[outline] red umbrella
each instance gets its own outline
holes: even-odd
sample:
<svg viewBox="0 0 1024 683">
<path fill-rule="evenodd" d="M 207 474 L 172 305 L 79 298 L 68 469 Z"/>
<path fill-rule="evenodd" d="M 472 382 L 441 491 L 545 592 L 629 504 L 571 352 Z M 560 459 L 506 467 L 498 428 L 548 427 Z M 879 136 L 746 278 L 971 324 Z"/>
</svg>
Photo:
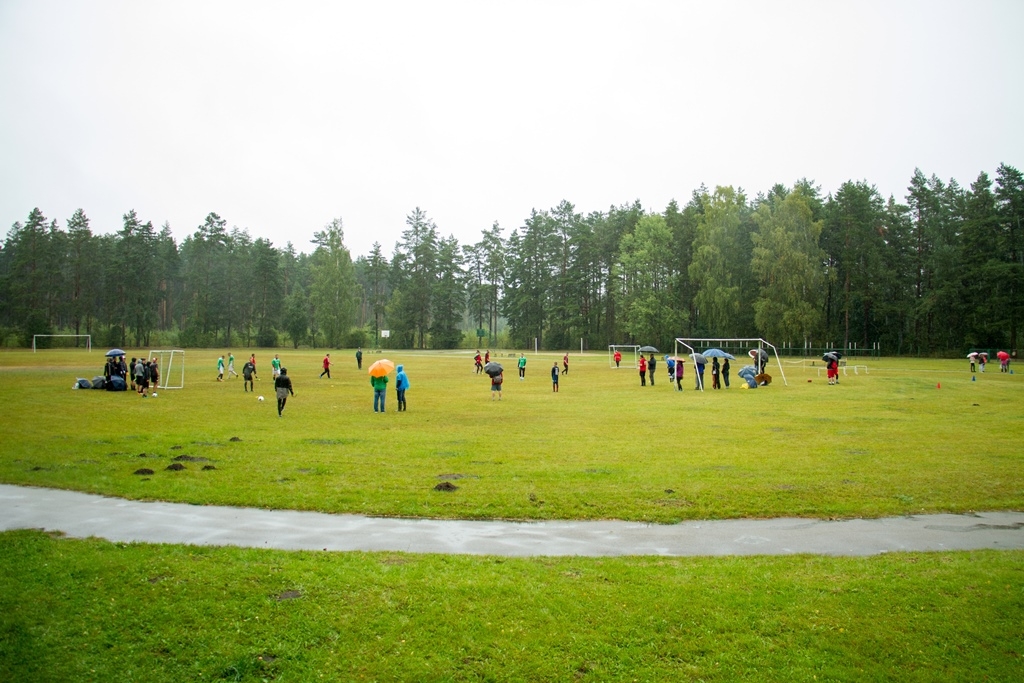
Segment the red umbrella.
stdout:
<svg viewBox="0 0 1024 683">
<path fill-rule="evenodd" d="M 1008 360 L 1011 356 L 1005 351 L 1001 350 L 996 353 L 997 357 L 1000 361 L 1004 361 Z"/>
</svg>

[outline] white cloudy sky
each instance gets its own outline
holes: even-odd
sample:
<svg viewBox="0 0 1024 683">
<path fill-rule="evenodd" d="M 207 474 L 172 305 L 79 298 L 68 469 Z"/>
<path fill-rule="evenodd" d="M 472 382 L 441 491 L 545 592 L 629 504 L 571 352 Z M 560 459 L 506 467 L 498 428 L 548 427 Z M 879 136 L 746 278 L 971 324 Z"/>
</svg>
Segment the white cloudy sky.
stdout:
<svg viewBox="0 0 1024 683">
<path fill-rule="evenodd" d="M 168 221 L 179 239 L 193 232 L 211 210 L 255 236 L 309 251 L 311 234 L 336 216 L 344 220 L 346 243 L 355 255 L 366 254 L 377 240 L 389 255 L 410 211 L 419 205 L 442 232 L 472 243 L 497 220 L 508 234 L 531 213 L 568 199 L 584 214 L 639 199 L 647 210 L 661 211 L 673 197 L 683 204 L 700 184 L 742 186 L 750 195 L 807 176 L 829 193 L 848 179 L 864 179 L 900 199 L 915 168 L 968 185 L 981 170 L 993 174 L 1000 162 L 1024 168 L 1024 1 L 740 1 L 290 2 L 0 0 L 0 234 L 35 207 L 62 223 L 82 206 L 97 232 L 114 232 L 129 208 L 158 227 Z"/>
</svg>

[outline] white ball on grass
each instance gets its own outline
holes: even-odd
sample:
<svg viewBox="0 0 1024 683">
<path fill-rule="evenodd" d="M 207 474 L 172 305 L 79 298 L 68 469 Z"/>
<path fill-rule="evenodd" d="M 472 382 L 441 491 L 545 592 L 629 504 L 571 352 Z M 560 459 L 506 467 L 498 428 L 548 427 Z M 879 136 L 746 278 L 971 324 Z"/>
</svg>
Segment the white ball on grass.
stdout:
<svg viewBox="0 0 1024 683">
<path fill-rule="evenodd" d="M 263 395 L 260 396 L 259 395 L 257 400 L 260 402 L 262 402 L 265 400 Z"/>
</svg>

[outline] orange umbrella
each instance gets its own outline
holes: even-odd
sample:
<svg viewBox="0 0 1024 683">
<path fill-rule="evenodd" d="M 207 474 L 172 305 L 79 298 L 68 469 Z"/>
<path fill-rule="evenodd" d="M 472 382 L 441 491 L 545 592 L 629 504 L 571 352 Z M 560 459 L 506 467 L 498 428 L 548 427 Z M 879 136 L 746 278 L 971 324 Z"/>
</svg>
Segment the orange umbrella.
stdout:
<svg viewBox="0 0 1024 683">
<path fill-rule="evenodd" d="M 377 377 L 383 377 L 395 370 L 395 364 L 391 361 L 387 359 L 380 359 L 371 364 L 368 371 L 370 376 Z"/>
</svg>

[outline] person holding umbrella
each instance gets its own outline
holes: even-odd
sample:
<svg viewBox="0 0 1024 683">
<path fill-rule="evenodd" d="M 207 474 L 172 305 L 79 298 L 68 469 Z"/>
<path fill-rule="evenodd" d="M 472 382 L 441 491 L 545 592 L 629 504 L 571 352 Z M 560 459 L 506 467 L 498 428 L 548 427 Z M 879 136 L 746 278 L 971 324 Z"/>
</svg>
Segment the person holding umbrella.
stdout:
<svg viewBox="0 0 1024 683">
<path fill-rule="evenodd" d="M 502 364 L 492 361 L 483 366 L 483 370 L 491 379 L 491 401 L 495 400 L 495 395 L 497 395 L 497 400 L 501 401 L 501 395 L 503 380 L 503 369 Z"/>
<path fill-rule="evenodd" d="M 370 382 L 374 390 L 374 412 L 385 412 L 386 389 L 388 381 L 388 374 L 396 368 L 392 361 L 385 359 L 376 360 L 369 368 Z"/>
<path fill-rule="evenodd" d="M 720 383 L 720 367 L 718 357 L 714 356 L 712 359 L 712 367 L 711 371 L 712 377 L 712 389 L 717 390 L 721 388 Z"/>
<path fill-rule="evenodd" d="M 976 364 L 978 353 L 976 352 L 972 352 L 967 355 L 970 365 L 970 371 L 972 374 L 976 372 Z"/>
<path fill-rule="evenodd" d="M 985 368 L 988 361 L 988 356 L 987 352 L 981 352 L 979 355 L 979 360 L 980 372 L 983 373 L 985 372 Z"/>
<path fill-rule="evenodd" d="M 1007 373 L 1009 370 L 1009 361 L 1010 357 L 1008 353 L 1003 350 L 997 351 L 997 357 L 1000 362 L 1000 372 Z"/>
<path fill-rule="evenodd" d="M 648 368 L 648 373 L 651 387 L 655 385 L 655 376 L 656 366 L 657 362 L 654 353 L 651 353 L 647 366 Z"/>
</svg>

